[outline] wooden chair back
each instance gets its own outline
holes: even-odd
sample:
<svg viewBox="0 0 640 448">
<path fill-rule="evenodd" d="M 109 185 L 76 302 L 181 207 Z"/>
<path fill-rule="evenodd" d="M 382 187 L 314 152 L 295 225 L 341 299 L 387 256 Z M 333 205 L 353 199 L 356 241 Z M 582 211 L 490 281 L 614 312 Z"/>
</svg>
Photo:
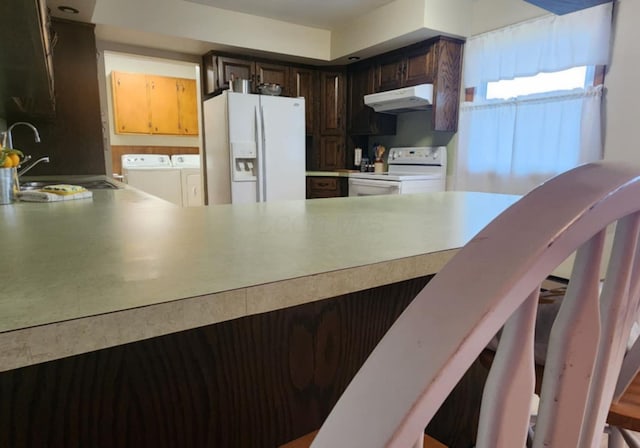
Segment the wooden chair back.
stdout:
<svg viewBox="0 0 640 448">
<path fill-rule="evenodd" d="M 529 425 L 530 400 L 534 389 L 534 327 L 540 284 L 568 257 L 576 251 L 570 282 L 550 335 L 533 447 L 598 447 L 621 368 L 632 323 L 636 318 L 640 288 L 638 241 L 640 225 L 640 169 L 606 162 L 584 165 L 551 179 L 522 198 L 469 241 L 417 296 L 376 347 L 335 406 L 314 441 L 312 447 L 411 447 L 420 439 L 424 428 L 471 364 L 501 328 L 501 338 L 483 394 L 477 448 L 509 448 L 525 446 Z M 615 224 L 615 235 L 608 261 L 603 250 L 607 227 Z M 600 271 L 604 262 L 608 266 L 602 286 Z"/>
</svg>

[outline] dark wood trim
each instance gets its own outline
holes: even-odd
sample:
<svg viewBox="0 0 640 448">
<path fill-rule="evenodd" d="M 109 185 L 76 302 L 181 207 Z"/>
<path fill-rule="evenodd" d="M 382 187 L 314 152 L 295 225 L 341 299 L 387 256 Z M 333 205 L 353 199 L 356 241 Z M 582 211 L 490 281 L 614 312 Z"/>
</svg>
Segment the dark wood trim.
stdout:
<svg viewBox="0 0 640 448">
<path fill-rule="evenodd" d="M 606 65 L 596 65 L 595 68 L 593 86 L 604 85 L 606 69 Z"/>
<path fill-rule="evenodd" d="M 465 88 L 465 101 L 468 102 L 473 102 L 475 98 L 475 94 L 476 88 L 474 87 L 467 87 L 469 88 Z"/>
</svg>

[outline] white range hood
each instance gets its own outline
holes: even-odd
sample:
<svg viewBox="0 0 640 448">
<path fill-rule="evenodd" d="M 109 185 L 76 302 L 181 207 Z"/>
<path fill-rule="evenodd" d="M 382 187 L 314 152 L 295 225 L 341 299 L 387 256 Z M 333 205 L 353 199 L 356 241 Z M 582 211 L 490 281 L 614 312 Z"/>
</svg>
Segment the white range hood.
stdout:
<svg viewBox="0 0 640 448">
<path fill-rule="evenodd" d="M 364 103 L 372 108 L 377 112 L 393 114 L 418 110 L 425 110 L 432 105 L 433 93 L 433 84 L 421 84 L 414 86 L 371 94 L 364 96 Z"/>
</svg>

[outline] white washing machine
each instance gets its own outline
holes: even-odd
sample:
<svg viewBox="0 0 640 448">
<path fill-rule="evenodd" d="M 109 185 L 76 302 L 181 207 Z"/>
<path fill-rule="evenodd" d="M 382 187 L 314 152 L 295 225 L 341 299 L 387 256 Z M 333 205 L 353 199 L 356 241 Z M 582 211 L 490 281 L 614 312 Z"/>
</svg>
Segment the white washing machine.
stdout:
<svg viewBox="0 0 640 448">
<path fill-rule="evenodd" d="M 123 181 L 133 187 L 178 205 L 182 206 L 182 182 L 180 169 L 173 167 L 169 156 L 161 154 L 126 154 L 121 157 L 122 163 Z"/>
<path fill-rule="evenodd" d="M 173 166 L 180 169 L 181 173 L 182 191 L 182 202 L 183 206 L 200 206 L 204 205 L 200 154 L 181 154 L 171 156 L 171 161 Z"/>
</svg>

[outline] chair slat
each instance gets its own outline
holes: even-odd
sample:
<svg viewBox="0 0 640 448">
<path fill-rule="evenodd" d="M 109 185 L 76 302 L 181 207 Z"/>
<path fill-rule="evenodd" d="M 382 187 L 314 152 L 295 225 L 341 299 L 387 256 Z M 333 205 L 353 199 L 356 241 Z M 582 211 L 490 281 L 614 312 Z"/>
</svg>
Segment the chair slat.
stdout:
<svg viewBox="0 0 640 448">
<path fill-rule="evenodd" d="M 534 448 L 553 446 L 563 447 L 578 446 L 581 428 L 591 381 L 591 375 L 596 360 L 600 331 L 599 288 L 599 272 L 604 242 L 605 232 L 601 231 L 578 250 L 573 268 L 570 282 L 559 312 L 553 325 L 549 340 L 549 347 L 545 363 L 544 377 L 534 439 Z"/>
<path fill-rule="evenodd" d="M 525 445 L 528 431 L 530 414 L 530 402 L 535 386 L 534 357 L 534 336 L 536 312 L 538 303 L 539 289 L 537 287 L 506 323 L 501 335 L 501 339 L 483 393 L 477 443 L 477 448 L 508 447 L 521 447 Z"/>
<path fill-rule="evenodd" d="M 629 303 L 629 290 L 640 226 L 640 216 L 637 212 L 621 219 L 617 224 L 613 246 L 600 299 L 601 317 L 601 332 L 596 363 L 590 391 L 579 446 L 595 448 L 599 446 L 601 434 L 604 427 L 609 407 L 612 400 L 623 357 L 626 349 L 626 343 L 631 325 L 634 320 L 637 306 Z"/>
<path fill-rule="evenodd" d="M 614 402 L 617 402 L 634 379 L 640 368 L 640 337 L 638 337 L 629 349 L 625 355 L 614 393 Z M 632 282 L 629 289 L 629 293 L 632 301 L 640 302 L 640 243 L 636 248 L 636 252 L 634 260 L 634 271 L 632 277 Z M 640 317 L 636 306 L 636 314 L 635 323 L 640 325 Z"/>
</svg>

